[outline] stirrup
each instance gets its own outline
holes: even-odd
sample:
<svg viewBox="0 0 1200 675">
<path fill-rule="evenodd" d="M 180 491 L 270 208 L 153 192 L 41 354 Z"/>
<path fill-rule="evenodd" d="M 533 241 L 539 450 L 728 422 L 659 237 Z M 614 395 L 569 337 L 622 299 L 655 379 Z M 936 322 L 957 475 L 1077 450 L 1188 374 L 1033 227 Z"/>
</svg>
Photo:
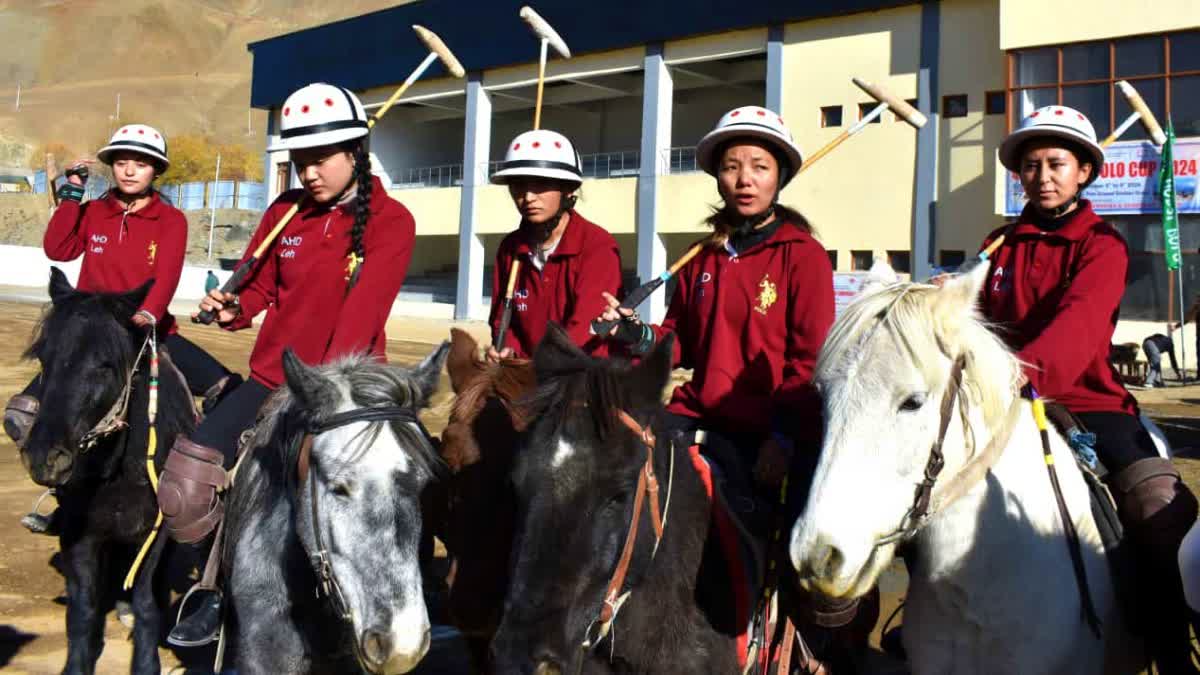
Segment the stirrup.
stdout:
<svg viewBox="0 0 1200 675">
<path fill-rule="evenodd" d="M 183 596 L 180 601 L 175 623 L 167 638 L 167 642 L 175 646 L 188 648 L 205 646 L 219 639 L 223 628 L 223 621 L 218 617 L 218 627 L 215 634 L 199 641 L 181 641 L 174 637 L 174 633 L 184 618 L 183 614 L 189 600 L 196 591 L 214 592 L 223 611 L 224 599 L 222 589 L 212 586 L 207 586 L 196 582 Z"/>
<path fill-rule="evenodd" d="M 33 533 L 53 535 L 54 523 L 54 516 L 57 511 L 53 511 L 48 514 L 43 514 L 39 512 L 40 507 L 43 501 L 49 496 L 55 494 L 55 490 L 52 488 L 43 492 L 37 499 L 30 512 L 21 518 L 20 523 Z"/>
</svg>

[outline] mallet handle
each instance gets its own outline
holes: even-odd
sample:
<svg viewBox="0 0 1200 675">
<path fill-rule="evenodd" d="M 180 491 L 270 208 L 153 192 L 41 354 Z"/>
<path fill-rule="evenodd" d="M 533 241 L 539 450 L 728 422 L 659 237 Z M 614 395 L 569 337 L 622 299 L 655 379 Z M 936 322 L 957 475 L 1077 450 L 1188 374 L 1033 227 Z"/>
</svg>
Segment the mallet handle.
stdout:
<svg viewBox="0 0 1200 675">
<path fill-rule="evenodd" d="M 700 242 L 694 245 L 662 274 L 630 292 L 621 304 L 619 309 L 635 309 L 668 280 L 676 274 L 704 248 L 705 242 Z M 603 320 L 597 319 L 592 322 L 591 326 L 594 333 L 601 336 L 607 336 L 617 324 L 619 320 Z"/>
<path fill-rule="evenodd" d="M 1106 148 L 1116 141 L 1138 121 L 1140 117 L 1140 112 L 1134 111 L 1106 138 L 1101 142 L 1101 146 Z"/>
<path fill-rule="evenodd" d="M 549 41 L 545 38 L 541 38 L 540 45 L 539 70 L 538 75 L 535 113 L 533 125 L 534 130 L 540 129 L 541 112 L 543 100 L 545 74 L 548 52 Z"/>
<path fill-rule="evenodd" d="M 499 351 L 503 349 L 504 344 L 511 320 L 512 312 L 512 299 L 514 294 L 515 286 L 521 264 L 518 258 L 513 259 L 508 277 L 504 302 L 504 306 L 493 347 Z"/>
</svg>

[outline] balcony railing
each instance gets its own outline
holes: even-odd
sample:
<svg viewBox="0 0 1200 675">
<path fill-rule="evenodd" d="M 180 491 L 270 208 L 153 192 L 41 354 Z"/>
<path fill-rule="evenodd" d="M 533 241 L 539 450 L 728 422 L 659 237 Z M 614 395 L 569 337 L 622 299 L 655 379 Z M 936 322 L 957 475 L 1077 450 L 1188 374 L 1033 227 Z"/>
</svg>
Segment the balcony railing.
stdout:
<svg viewBox="0 0 1200 675">
<path fill-rule="evenodd" d="M 699 171 L 700 169 L 697 164 L 696 159 L 696 150 L 695 146 L 682 147 L 672 148 L 668 150 L 667 167 L 669 173 L 674 174 Z"/>
<path fill-rule="evenodd" d="M 459 163 L 428 167 L 411 168 L 388 172 L 392 179 L 391 189 L 409 189 L 435 187 L 452 187 L 461 186 L 463 177 L 463 165 Z"/>
</svg>

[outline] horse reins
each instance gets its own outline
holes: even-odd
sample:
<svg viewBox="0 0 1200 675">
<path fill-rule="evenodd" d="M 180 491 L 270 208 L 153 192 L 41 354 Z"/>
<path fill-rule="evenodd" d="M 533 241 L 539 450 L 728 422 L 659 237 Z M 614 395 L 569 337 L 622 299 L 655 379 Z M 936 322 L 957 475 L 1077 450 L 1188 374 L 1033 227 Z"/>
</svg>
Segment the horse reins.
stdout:
<svg viewBox="0 0 1200 675">
<path fill-rule="evenodd" d="M 341 586 L 332 567 L 330 552 L 321 535 L 317 480 L 309 480 L 312 444 L 317 435 L 356 422 L 372 422 L 395 421 L 415 424 L 427 438 L 428 434 L 413 409 L 401 406 L 381 406 L 355 409 L 310 422 L 306 425 L 297 459 L 296 471 L 298 491 L 306 480 L 310 487 L 311 517 L 311 530 L 316 551 L 310 554 L 310 561 L 318 581 L 318 594 L 328 597 L 337 616 L 344 621 L 351 622 L 353 617 Z M 346 460 L 346 464 L 353 463 L 361 456 L 361 452 Z"/>
<path fill-rule="evenodd" d="M 660 487 L 654 467 L 654 456 L 657 440 L 650 426 L 643 426 L 626 411 L 620 409 L 615 413 L 619 421 L 639 438 L 646 450 L 646 459 L 639 472 L 630 524 L 618 563 L 608 584 L 600 611 L 585 633 L 581 648 L 586 651 L 597 645 L 607 636 L 620 609 L 628 599 L 632 591 L 621 592 L 628 574 L 636 544 L 643 504 L 648 501 L 648 511 L 655 540 L 651 558 L 655 556 L 662 539 L 669 509 L 674 469 L 674 449 L 671 449 L 666 501 L 662 506 L 659 499 Z M 596 628 L 594 638 L 592 634 L 592 627 Z"/>
</svg>

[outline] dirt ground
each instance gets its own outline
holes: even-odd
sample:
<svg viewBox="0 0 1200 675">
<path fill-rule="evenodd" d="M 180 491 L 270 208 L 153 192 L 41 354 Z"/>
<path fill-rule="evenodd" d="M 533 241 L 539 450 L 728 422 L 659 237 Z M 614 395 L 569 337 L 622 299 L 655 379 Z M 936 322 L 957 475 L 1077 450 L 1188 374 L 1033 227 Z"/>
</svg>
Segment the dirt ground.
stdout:
<svg viewBox="0 0 1200 675">
<path fill-rule="evenodd" d="M 59 672 L 66 657 L 66 645 L 62 578 L 49 563 L 57 548 L 57 539 L 29 534 L 18 522 L 42 490 L 29 480 L 9 439 L 0 433 L 0 671 L 41 675 Z M 1165 389 L 1135 392 L 1145 409 L 1163 427 L 1180 457 L 1178 462 L 1189 484 L 1200 487 L 1200 436 L 1200 386 L 1172 385 Z M 18 392 L 36 372 L 35 364 L 19 359 L 41 312 L 37 305 L 0 301 L 0 365 L 0 401 Z M 183 332 L 230 367 L 245 373 L 246 362 L 255 334 L 253 329 L 234 334 L 184 323 Z M 448 336 L 448 323 L 416 322 L 406 331 L 404 321 L 389 322 L 389 336 L 410 337 L 413 341 L 389 340 L 388 355 L 395 362 L 414 363 L 429 352 L 436 341 Z M 106 646 L 97 668 L 100 673 L 127 672 L 131 650 L 127 629 L 110 613 L 106 629 Z M 439 641 L 420 672 L 453 673 L 466 672 L 453 640 Z M 895 608 L 904 591 L 905 577 L 899 564 L 880 581 L 883 594 L 882 620 Z M 431 432 L 438 434 L 444 426 L 450 397 L 448 379 L 443 375 L 443 387 L 425 421 Z M 162 649 L 164 672 L 201 672 L 183 667 L 176 653 Z M 197 664 L 194 654 L 184 660 Z M 479 326 L 471 326 L 472 333 L 480 333 Z"/>
</svg>

